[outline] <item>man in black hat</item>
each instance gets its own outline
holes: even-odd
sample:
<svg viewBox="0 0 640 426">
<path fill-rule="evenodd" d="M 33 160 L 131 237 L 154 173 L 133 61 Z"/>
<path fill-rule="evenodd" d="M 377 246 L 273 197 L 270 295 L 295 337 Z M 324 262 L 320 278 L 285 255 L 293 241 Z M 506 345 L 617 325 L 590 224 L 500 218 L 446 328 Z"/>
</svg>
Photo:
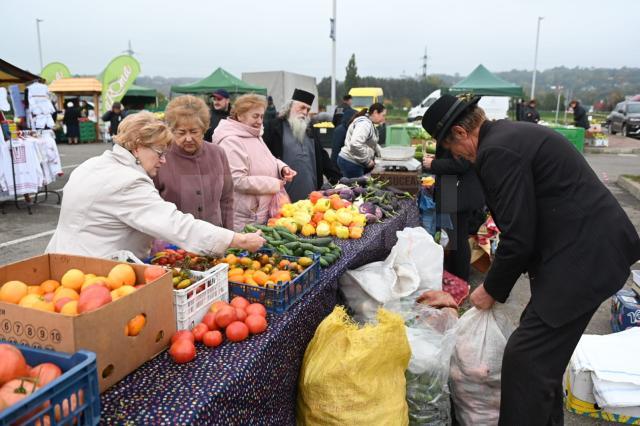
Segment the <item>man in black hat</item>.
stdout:
<svg viewBox="0 0 640 426">
<path fill-rule="evenodd" d="M 520 275 L 527 270 L 530 280 L 531 298 L 521 317 L 519 326 L 510 337 L 505 349 L 502 367 L 500 425 L 563 425 L 562 375 L 583 332 L 596 309 L 624 285 L 629 275 L 629 266 L 640 258 L 640 239 L 629 219 L 609 190 L 604 186 L 580 153 L 561 134 L 542 126 L 505 120 L 487 121 L 483 110 L 477 106 L 478 98 L 444 95 L 431 106 L 423 118 L 422 125 L 443 147 L 473 163 L 481 182 L 488 206 L 501 233 L 495 259 L 483 283 L 471 295 L 470 300 L 477 309 L 489 309 L 495 301 L 505 302 Z"/>
<path fill-rule="evenodd" d="M 331 183 L 336 183 L 341 176 L 340 172 L 330 159 L 328 154 L 317 140 L 313 138 L 309 123 L 309 114 L 315 95 L 300 89 L 295 89 L 291 99 L 285 106 L 277 118 L 266 124 L 263 138 L 273 155 L 287 164 L 294 165 L 297 172 L 296 178 L 285 186 L 288 194 L 293 202 L 307 198 L 310 192 L 319 189 L 323 184 L 323 177 L 326 176 Z"/>
<path fill-rule="evenodd" d="M 210 117 L 210 126 L 205 133 L 204 140 L 211 142 L 213 133 L 221 120 L 227 118 L 230 114 L 231 105 L 230 104 L 230 95 L 228 91 L 224 89 L 217 89 L 212 93 L 213 102 L 213 106 Z"/>
</svg>

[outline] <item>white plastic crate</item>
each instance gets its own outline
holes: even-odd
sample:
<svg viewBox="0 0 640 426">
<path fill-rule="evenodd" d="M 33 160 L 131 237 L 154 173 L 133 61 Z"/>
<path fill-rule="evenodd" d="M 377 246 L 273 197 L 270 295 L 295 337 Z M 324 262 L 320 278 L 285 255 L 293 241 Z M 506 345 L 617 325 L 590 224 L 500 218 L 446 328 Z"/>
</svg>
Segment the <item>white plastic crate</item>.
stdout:
<svg viewBox="0 0 640 426">
<path fill-rule="evenodd" d="M 222 263 L 204 272 L 195 271 L 191 271 L 192 276 L 199 279 L 187 288 L 179 290 L 173 290 L 176 318 L 177 330 L 181 330 L 190 329 L 202 320 L 202 319 L 214 302 L 220 300 L 229 301 L 228 278 L 228 264 Z M 127 262 L 132 263 L 145 264 L 132 253 L 124 249 L 109 256 L 109 259 L 120 262 Z"/>
<path fill-rule="evenodd" d="M 190 329 L 200 322 L 211 306 L 214 302 L 219 300 L 228 301 L 229 292 L 228 287 L 228 264 L 222 263 L 213 268 L 207 272 L 203 272 L 191 271 L 192 276 L 200 278 L 197 282 L 182 290 L 174 290 L 174 303 L 176 314 L 177 329 L 180 330 Z"/>
</svg>

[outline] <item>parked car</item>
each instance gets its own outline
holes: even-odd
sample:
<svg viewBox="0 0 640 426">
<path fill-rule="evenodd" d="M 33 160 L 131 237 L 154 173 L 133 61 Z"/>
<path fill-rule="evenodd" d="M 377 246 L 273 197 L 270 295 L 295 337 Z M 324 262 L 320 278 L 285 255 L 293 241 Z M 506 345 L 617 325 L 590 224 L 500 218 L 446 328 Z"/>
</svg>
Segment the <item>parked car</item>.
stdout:
<svg viewBox="0 0 640 426">
<path fill-rule="evenodd" d="M 614 109 L 607 118 L 607 125 L 610 134 L 615 134 L 619 132 L 624 136 L 636 136 L 640 135 L 640 102 L 636 101 L 624 101 L 616 105 Z"/>
<path fill-rule="evenodd" d="M 480 100 L 478 104 L 485 112 L 486 116 L 491 120 L 496 120 L 503 119 L 508 117 L 509 101 L 509 97 L 489 96 L 483 96 Z M 410 110 L 407 118 L 408 122 L 421 121 L 428 108 L 441 96 L 441 90 L 435 90 L 430 94 L 419 104 Z"/>
</svg>

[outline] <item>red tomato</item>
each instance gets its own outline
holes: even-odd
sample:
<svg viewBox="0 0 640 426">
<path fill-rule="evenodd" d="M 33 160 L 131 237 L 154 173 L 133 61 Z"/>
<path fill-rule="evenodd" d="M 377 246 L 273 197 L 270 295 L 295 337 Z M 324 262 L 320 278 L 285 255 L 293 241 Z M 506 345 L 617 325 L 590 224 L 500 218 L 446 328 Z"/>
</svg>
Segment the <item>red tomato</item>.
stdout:
<svg viewBox="0 0 640 426">
<path fill-rule="evenodd" d="M 235 308 L 229 306 L 225 306 L 216 312 L 216 321 L 217 325 L 221 328 L 225 328 L 226 327 L 233 322 L 237 320 L 237 316 Z"/>
<path fill-rule="evenodd" d="M 192 330 L 193 335 L 196 342 L 201 342 L 204 334 L 208 331 L 209 331 L 209 329 L 207 325 L 203 323 L 198 323 Z"/>
<path fill-rule="evenodd" d="M 0 344 L 0 364 L 0 386 L 20 376 L 27 376 L 29 372 L 25 359 L 20 351 L 15 346 L 8 344 Z"/>
<path fill-rule="evenodd" d="M 266 318 L 267 313 L 265 308 L 262 304 L 258 303 L 251 303 L 245 310 L 248 316 L 249 315 L 255 314 L 260 315 Z"/>
<path fill-rule="evenodd" d="M 209 331 L 204 334 L 203 339 L 203 343 L 208 347 L 215 347 L 219 346 L 222 342 L 223 341 L 223 337 L 221 332 L 217 330 L 212 330 L 214 331 Z"/>
<path fill-rule="evenodd" d="M 247 314 L 244 309 L 239 308 L 235 308 L 236 312 L 237 320 L 239 321 L 243 321 L 247 318 Z"/>
<path fill-rule="evenodd" d="M 186 339 L 193 343 L 196 341 L 192 332 L 188 330 L 180 330 L 175 333 L 172 337 L 171 342 L 172 344 L 181 339 Z"/>
<path fill-rule="evenodd" d="M 61 369 L 56 365 L 52 363 L 43 363 L 34 367 L 30 372 L 31 377 L 37 378 L 37 382 L 38 386 L 42 387 L 59 377 L 62 373 Z"/>
<path fill-rule="evenodd" d="M 215 313 L 224 307 L 228 307 L 230 305 L 226 302 L 221 300 L 218 300 L 211 305 L 210 311 Z"/>
<path fill-rule="evenodd" d="M 187 339 L 182 338 L 174 342 L 169 349 L 169 353 L 173 360 L 178 364 L 187 363 L 193 360 L 196 355 L 196 351 L 194 343 Z"/>
<path fill-rule="evenodd" d="M 261 333 L 265 331 L 268 325 L 265 317 L 256 314 L 252 314 L 246 318 L 245 322 L 251 334 L 257 334 Z"/>
<path fill-rule="evenodd" d="M 237 308 L 244 309 L 251 303 L 246 299 L 245 298 L 240 296 L 236 296 L 231 300 L 230 305 Z"/>
<path fill-rule="evenodd" d="M 230 341 L 237 342 L 241 341 L 245 339 L 249 336 L 249 330 L 246 324 L 239 321 L 235 321 L 228 325 L 225 331 L 227 337 Z"/>
<path fill-rule="evenodd" d="M 219 328 L 215 320 L 215 318 L 216 314 L 212 312 L 208 312 L 203 318 L 201 322 L 207 325 L 209 330 L 218 330 Z"/>
</svg>

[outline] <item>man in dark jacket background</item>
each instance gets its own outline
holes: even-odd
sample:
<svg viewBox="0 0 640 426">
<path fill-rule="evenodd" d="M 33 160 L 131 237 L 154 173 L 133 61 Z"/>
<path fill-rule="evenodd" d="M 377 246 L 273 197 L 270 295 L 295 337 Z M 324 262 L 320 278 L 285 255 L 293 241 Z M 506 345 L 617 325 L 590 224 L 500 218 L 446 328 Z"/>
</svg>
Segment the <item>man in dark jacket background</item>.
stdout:
<svg viewBox="0 0 640 426">
<path fill-rule="evenodd" d="M 534 123 L 538 123 L 540 119 L 540 116 L 536 108 L 536 99 L 531 99 L 527 105 L 523 108 L 520 121 L 522 121 Z"/>
<path fill-rule="evenodd" d="M 230 95 L 227 90 L 219 89 L 214 91 L 212 96 L 213 100 L 213 108 L 211 111 L 210 122 L 210 126 L 205 133 L 204 138 L 205 141 L 211 142 L 213 133 L 221 120 L 225 119 L 229 116 L 231 108 L 230 99 Z"/>
<path fill-rule="evenodd" d="M 353 116 L 357 111 L 352 108 L 352 96 L 348 94 L 343 97 L 342 104 L 336 107 L 332 120 L 335 128 L 341 124 L 345 124 L 346 127 L 348 127 L 349 122 Z"/>
<path fill-rule="evenodd" d="M 117 133 L 119 124 L 122 120 L 124 118 L 122 112 L 122 105 L 118 102 L 114 102 L 110 111 L 107 111 L 102 117 L 103 122 L 109 123 L 109 133 L 113 138 Z"/>
<path fill-rule="evenodd" d="M 296 178 L 285 186 L 288 194 L 293 202 L 306 198 L 310 192 L 319 189 L 323 184 L 324 175 L 332 183 L 336 183 L 341 176 L 340 172 L 332 163 L 328 154 L 317 140 L 313 138 L 309 123 L 309 112 L 315 96 L 313 94 L 300 89 L 295 89 L 292 97 L 278 117 L 266 125 L 263 139 L 275 157 L 294 167 L 297 172 Z"/>
<path fill-rule="evenodd" d="M 584 128 L 585 130 L 590 128 L 588 117 L 585 108 L 581 106 L 577 100 L 572 100 L 570 103 L 570 107 L 572 108 L 574 117 L 574 126 Z"/>
<path fill-rule="evenodd" d="M 527 123 L 516 123 L 505 120 L 488 121 L 482 109 L 477 107 L 478 97 L 457 98 L 445 94 L 430 107 L 423 119 L 423 126 L 443 147 L 473 163 L 483 188 L 487 204 L 501 233 L 495 259 L 483 283 L 469 297 L 477 309 L 489 309 L 495 301 L 505 302 L 520 275 L 527 270 L 530 280 L 531 298 L 521 317 L 520 324 L 508 340 L 502 364 L 500 425 L 563 425 L 563 399 L 562 376 L 578 341 L 596 309 L 624 285 L 630 273 L 629 267 L 640 258 L 640 239 L 636 230 L 612 194 L 602 183 L 581 154 L 563 136 L 551 129 Z"/>
</svg>

